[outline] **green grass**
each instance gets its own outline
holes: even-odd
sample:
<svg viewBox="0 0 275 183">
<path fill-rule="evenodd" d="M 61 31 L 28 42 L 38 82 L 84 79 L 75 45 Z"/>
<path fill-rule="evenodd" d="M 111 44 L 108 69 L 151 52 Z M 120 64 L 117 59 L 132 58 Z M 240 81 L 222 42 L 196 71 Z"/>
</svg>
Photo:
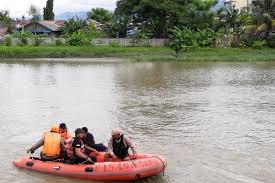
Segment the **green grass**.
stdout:
<svg viewBox="0 0 275 183">
<path fill-rule="evenodd" d="M 0 58 L 70 58 L 74 57 L 85 58 L 108 57 L 126 58 L 137 61 L 275 61 L 275 49 L 270 49 L 266 48 L 261 50 L 257 50 L 249 48 L 244 49 L 236 48 L 201 48 L 192 50 L 182 54 L 176 59 L 174 52 L 170 48 L 164 47 L 122 47 L 124 48 L 116 47 L 98 46 L 94 47 L 90 46 L 79 47 L 65 46 L 42 46 L 36 47 L 32 46 L 18 47 L 16 46 L 12 47 L 0 46 Z"/>
</svg>

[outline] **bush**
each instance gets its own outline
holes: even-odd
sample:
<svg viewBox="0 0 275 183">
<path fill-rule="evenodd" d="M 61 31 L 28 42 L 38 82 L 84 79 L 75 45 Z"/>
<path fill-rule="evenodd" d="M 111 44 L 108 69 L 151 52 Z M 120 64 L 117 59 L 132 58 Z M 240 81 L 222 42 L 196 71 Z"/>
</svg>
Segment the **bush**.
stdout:
<svg viewBox="0 0 275 183">
<path fill-rule="evenodd" d="M 21 39 L 20 40 L 20 44 L 17 45 L 21 46 L 29 44 L 28 43 L 27 37 L 28 38 L 32 38 L 35 36 L 30 32 L 16 32 L 18 33 L 14 33 L 13 36 L 13 37 Z"/>
<path fill-rule="evenodd" d="M 17 32 L 12 35 L 13 37 L 21 39 L 22 37 L 31 38 L 35 36 L 30 32 Z"/>
<path fill-rule="evenodd" d="M 275 48 L 275 36 L 270 36 L 267 41 L 267 46 L 271 48 Z"/>
<path fill-rule="evenodd" d="M 87 36 L 84 34 L 82 33 L 76 32 L 71 35 L 70 36 L 68 41 L 69 45 L 74 46 L 79 46 L 88 45 L 89 43 Z"/>
<path fill-rule="evenodd" d="M 171 34 L 170 41 L 170 47 L 175 51 L 177 58 L 181 52 L 186 51 L 192 47 L 193 47 L 194 43 L 196 43 L 196 39 L 193 31 L 187 28 L 180 29 L 176 27 L 174 28 L 176 29 L 171 30 L 172 36 Z"/>
<path fill-rule="evenodd" d="M 20 41 L 21 45 L 19 46 L 23 46 L 28 44 L 28 42 L 27 38 L 23 37 L 20 39 Z"/>
<path fill-rule="evenodd" d="M 256 49 L 260 49 L 264 48 L 267 44 L 266 40 L 262 40 L 260 41 L 254 41 L 252 47 L 252 48 Z"/>
<path fill-rule="evenodd" d="M 25 45 L 21 42 L 17 42 L 19 43 L 16 45 L 21 47 Z"/>
<path fill-rule="evenodd" d="M 242 44 L 248 47 L 252 47 L 254 43 L 254 42 L 263 40 L 257 36 L 243 36 L 240 41 Z"/>
<path fill-rule="evenodd" d="M 80 28 L 78 32 L 83 34 L 86 35 L 87 39 L 91 40 L 95 38 L 98 38 L 103 37 L 103 32 L 96 30 L 96 29 L 95 25 L 91 24 L 89 24 L 89 25 L 81 29 Z"/>
<path fill-rule="evenodd" d="M 65 34 L 71 35 L 79 31 L 79 30 L 84 28 L 87 27 L 87 23 L 86 20 L 83 20 L 77 17 L 75 18 L 71 18 L 65 22 L 65 24 L 62 30 Z"/>
<path fill-rule="evenodd" d="M 110 42 L 109 45 L 111 47 L 120 47 L 120 44 L 117 42 Z"/>
<path fill-rule="evenodd" d="M 41 44 L 42 40 L 37 36 L 35 36 L 34 39 L 34 46 L 39 46 Z"/>
<path fill-rule="evenodd" d="M 61 40 L 60 39 L 56 39 L 55 43 L 57 47 L 58 46 L 62 46 L 63 44 Z"/>
<path fill-rule="evenodd" d="M 5 38 L 4 42 L 5 46 L 12 46 L 12 43 L 11 38 L 12 37 L 9 36 L 5 37 Z"/>
<path fill-rule="evenodd" d="M 213 32 L 211 29 L 205 29 L 203 30 L 199 30 L 196 32 L 194 32 L 194 37 L 196 42 L 195 46 L 196 45 L 200 47 L 206 47 L 211 45 L 211 41 L 214 33 Z"/>
</svg>

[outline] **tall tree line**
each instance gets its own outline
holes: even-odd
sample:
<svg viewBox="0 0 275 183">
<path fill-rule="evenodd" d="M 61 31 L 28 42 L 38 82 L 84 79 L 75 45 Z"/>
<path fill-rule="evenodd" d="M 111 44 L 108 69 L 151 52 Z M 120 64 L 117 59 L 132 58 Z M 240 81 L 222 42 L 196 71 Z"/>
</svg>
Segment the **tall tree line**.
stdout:
<svg viewBox="0 0 275 183">
<path fill-rule="evenodd" d="M 54 0 L 47 0 L 46 5 L 46 6 L 43 10 L 43 19 L 46 20 L 54 20 L 54 16 L 55 16 L 54 12 L 53 12 Z"/>
</svg>

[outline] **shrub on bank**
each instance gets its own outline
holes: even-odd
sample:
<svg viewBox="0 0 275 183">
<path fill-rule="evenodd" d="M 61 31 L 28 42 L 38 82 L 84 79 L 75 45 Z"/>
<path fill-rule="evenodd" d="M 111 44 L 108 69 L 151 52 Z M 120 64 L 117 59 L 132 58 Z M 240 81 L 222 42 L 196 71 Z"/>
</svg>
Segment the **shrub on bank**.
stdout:
<svg viewBox="0 0 275 183">
<path fill-rule="evenodd" d="M 270 36 L 269 40 L 268 38 L 267 41 L 267 46 L 271 48 L 275 48 L 275 36 Z"/>
<path fill-rule="evenodd" d="M 9 36 L 5 37 L 4 44 L 6 46 L 11 46 L 12 44 L 11 38 L 12 37 Z"/>
<path fill-rule="evenodd" d="M 252 47 L 252 48 L 257 49 L 263 49 L 267 44 L 266 40 L 263 40 L 259 41 L 254 41 Z"/>
<path fill-rule="evenodd" d="M 56 39 L 55 44 L 57 46 L 62 46 L 63 44 L 61 40 L 60 39 Z"/>
<path fill-rule="evenodd" d="M 34 46 L 38 46 L 41 45 L 42 40 L 41 40 L 39 36 L 35 36 L 34 39 Z"/>
<path fill-rule="evenodd" d="M 180 53 L 186 51 L 190 48 L 196 44 L 193 43 L 197 43 L 196 40 L 196 38 L 193 31 L 187 28 L 181 29 L 175 27 L 175 29 L 171 30 L 171 34 L 170 41 L 171 39 L 170 46 L 175 52 L 176 53 L 176 57 L 178 57 Z"/>
<path fill-rule="evenodd" d="M 120 44 L 117 42 L 110 42 L 109 45 L 111 47 L 120 47 Z"/>
<path fill-rule="evenodd" d="M 74 46 L 81 46 L 88 45 L 89 43 L 88 39 L 85 34 L 78 32 L 76 32 L 71 35 L 70 36 L 68 40 L 69 45 Z"/>
</svg>

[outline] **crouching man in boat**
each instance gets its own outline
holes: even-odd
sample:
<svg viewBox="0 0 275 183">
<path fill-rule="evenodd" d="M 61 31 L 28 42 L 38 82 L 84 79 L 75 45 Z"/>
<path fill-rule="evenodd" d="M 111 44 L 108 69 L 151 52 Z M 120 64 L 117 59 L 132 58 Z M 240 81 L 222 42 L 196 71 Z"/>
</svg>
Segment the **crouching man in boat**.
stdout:
<svg viewBox="0 0 275 183">
<path fill-rule="evenodd" d="M 89 132 L 87 127 L 83 127 L 82 129 L 84 133 L 84 141 L 85 145 L 94 149 L 98 151 L 99 152 L 105 152 L 107 151 L 107 147 L 102 144 L 103 143 L 96 144 L 94 138 L 93 134 L 92 134 Z"/>
<path fill-rule="evenodd" d="M 83 141 L 85 145 L 86 150 L 85 153 L 87 154 L 96 156 L 98 162 L 105 162 L 109 161 L 109 156 L 110 156 L 108 152 L 107 151 L 107 147 L 102 144 L 103 143 L 97 144 L 95 144 L 95 142 L 93 134 L 89 133 L 87 127 L 83 127 L 82 129 L 84 133 L 84 137 Z M 93 152 L 90 150 L 91 148 L 94 149 L 94 152 Z"/>
<path fill-rule="evenodd" d="M 85 145 L 83 141 L 84 137 L 84 133 L 82 129 L 80 128 L 79 128 L 75 130 L 75 137 L 70 144 L 67 144 L 67 151 L 69 158 L 76 164 L 92 164 L 96 161 L 96 157 L 87 155 L 85 152 L 86 150 L 86 148 L 95 153 L 96 155 L 98 152 L 96 150 L 88 147 L 85 147 Z M 73 153 L 74 154 L 70 155 L 72 153 L 68 152 L 68 150 L 70 150 L 70 148 L 69 146 L 71 146 L 72 151 L 73 149 Z"/>
<path fill-rule="evenodd" d="M 111 156 L 115 159 L 119 158 L 120 159 L 124 161 L 129 161 L 130 159 L 128 150 L 130 147 L 133 153 L 133 154 L 137 154 L 137 153 L 133 144 L 130 140 L 131 139 L 127 138 L 124 134 L 123 135 L 119 129 L 114 129 L 112 132 L 112 136 L 108 143 L 108 151 L 110 155 Z"/>
<path fill-rule="evenodd" d="M 53 161 L 59 159 L 66 154 L 66 151 L 63 139 L 59 133 L 59 126 L 57 125 L 53 125 L 50 130 L 49 132 L 45 132 L 43 135 L 43 138 L 38 141 L 35 145 L 30 148 L 27 152 L 33 154 L 36 150 L 42 146 L 43 146 L 43 149 L 41 153 L 41 158 L 44 160 L 49 161 Z"/>
</svg>

